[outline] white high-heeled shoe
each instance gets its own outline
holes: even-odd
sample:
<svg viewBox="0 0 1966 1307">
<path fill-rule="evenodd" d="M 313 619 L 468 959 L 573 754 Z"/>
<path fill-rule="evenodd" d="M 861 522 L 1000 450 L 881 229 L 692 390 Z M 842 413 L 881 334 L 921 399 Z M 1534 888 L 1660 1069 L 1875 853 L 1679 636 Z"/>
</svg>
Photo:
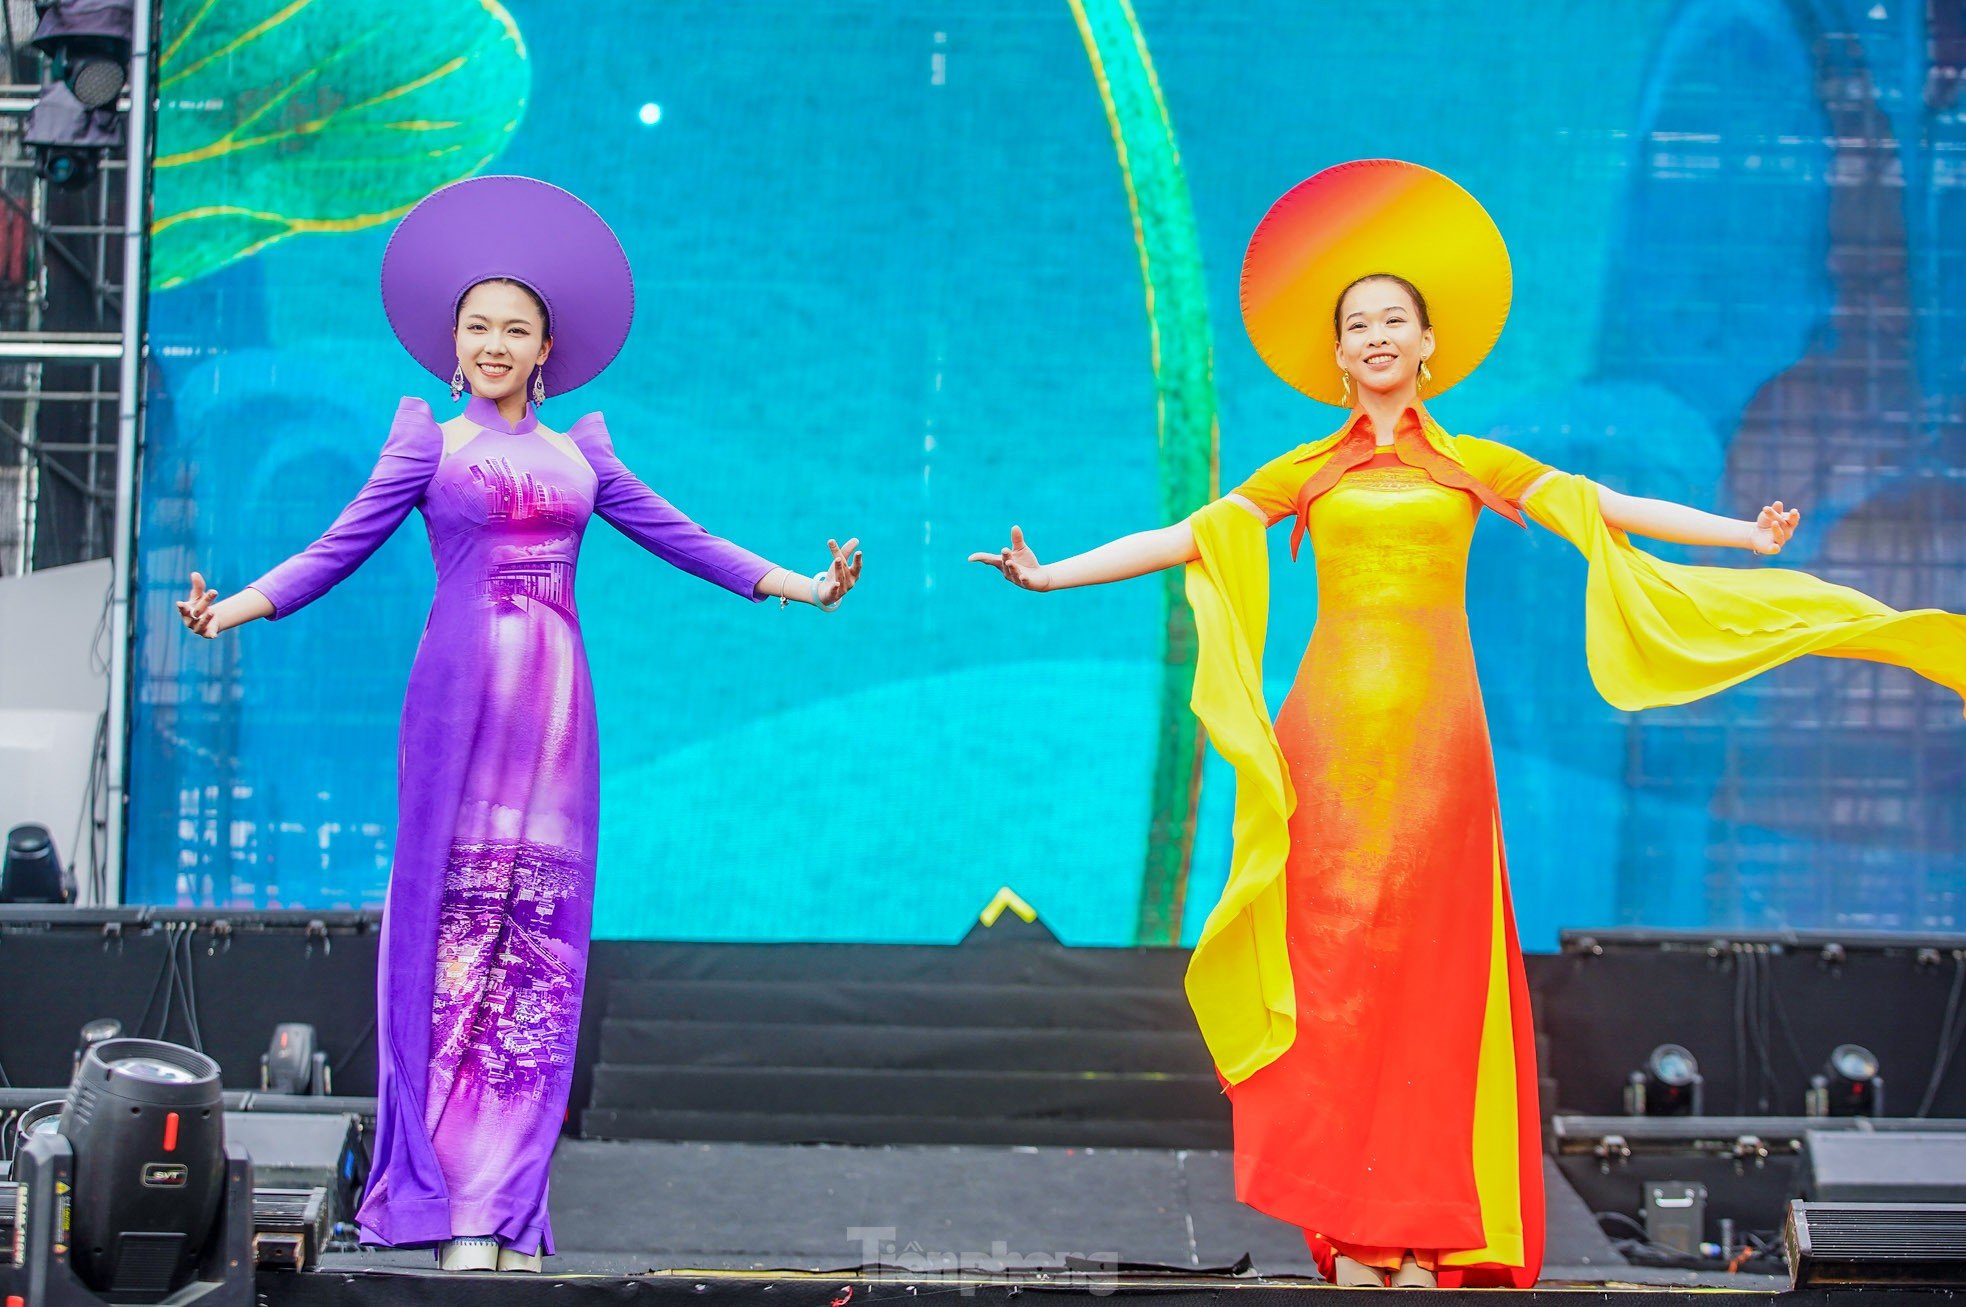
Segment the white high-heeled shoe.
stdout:
<svg viewBox="0 0 1966 1307">
<path fill-rule="evenodd" d="M 497 1257 L 497 1271 L 505 1272 L 539 1273 L 542 1268 L 542 1254 L 538 1252 L 527 1254 L 520 1253 L 510 1248 L 500 1248 Z"/>
<path fill-rule="evenodd" d="M 498 1269 L 500 1251 L 497 1239 L 489 1237 L 467 1237 L 444 1241 L 438 1247 L 438 1261 L 440 1269 L 447 1272 L 492 1271 Z"/>
</svg>

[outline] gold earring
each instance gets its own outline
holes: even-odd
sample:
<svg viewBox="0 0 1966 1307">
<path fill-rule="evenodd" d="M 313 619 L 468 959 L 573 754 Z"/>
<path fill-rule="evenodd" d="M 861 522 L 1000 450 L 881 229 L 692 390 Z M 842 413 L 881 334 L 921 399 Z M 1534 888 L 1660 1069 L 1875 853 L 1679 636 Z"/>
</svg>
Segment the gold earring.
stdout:
<svg viewBox="0 0 1966 1307">
<path fill-rule="evenodd" d="M 1344 402 L 1348 407 L 1352 402 L 1351 378 L 1348 371 L 1341 369 L 1341 383 L 1343 391 Z"/>
<path fill-rule="evenodd" d="M 1416 390 L 1430 383 L 1432 375 L 1427 363 L 1424 359 L 1419 367 Z"/>
</svg>

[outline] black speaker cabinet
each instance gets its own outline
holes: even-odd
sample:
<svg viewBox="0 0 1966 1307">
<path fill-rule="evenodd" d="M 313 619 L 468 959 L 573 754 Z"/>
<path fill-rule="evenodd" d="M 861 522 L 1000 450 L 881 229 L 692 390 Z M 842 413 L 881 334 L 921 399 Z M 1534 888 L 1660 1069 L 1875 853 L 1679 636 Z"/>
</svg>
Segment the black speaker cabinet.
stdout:
<svg viewBox="0 0 1966 1307">
<path fill-rule="evenodd" d="M 1885 1133 L 1809 1130 L 1806 1137 L 1801 1179 L 1801 1197 L 1821 1203 L 1966 1203 L 1966 1134 L 1910 1131 Z"/>
</svg>

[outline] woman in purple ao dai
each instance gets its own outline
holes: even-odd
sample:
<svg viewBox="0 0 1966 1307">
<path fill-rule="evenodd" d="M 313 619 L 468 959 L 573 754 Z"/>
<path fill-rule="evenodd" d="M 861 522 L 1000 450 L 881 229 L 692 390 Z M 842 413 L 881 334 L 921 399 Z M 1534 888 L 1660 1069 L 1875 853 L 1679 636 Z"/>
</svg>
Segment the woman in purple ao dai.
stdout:
<svg viewBox="0 0 1966 1307">
<path fill-rule="evenodd" d="M 439 581 L 410 677 L 400 729 L 398 833 L 384 916 L 378 989 L 379 1095 L 373 1171 L 358 1217 L 364 1239 L 393 1246 L 436 1244 L 445 1269 L 535 1270 L 554 1246 L 547 1206 L 549 1165 L 568 1099 L 590 931 L 598 824 L 598 752 L 594 701 L 575 600 L 575 573 L 582 534 L 595 513 L 661 559 L 739 595 L 835 607 L 860 576 L 857 542 L 831 543 L 832 563 L 817 576 L 796 575 L 704 530 L 637 479 L 619 460 L 601 415 L 591 412 L 562 433 L 540 423 L 537 404 L 596 376 L 626 340 L 633 290 L 620 244 L 596 213 L 568 193 L 529 178 L 482 177 L 443 188 L 404 217 L 384 259 L 383 299 L 397 333 L 419 362 L 471 395 L 462 414 L 440 424 L 424 400 L 404 398 L 370 480 L 317 542 L 222 601 L 197 572 L 179 611 L 190 630 L 208 637 L 260 617 L 286 618 L 348 577 L 414 510 L 422 513 Z"/>
</svg>

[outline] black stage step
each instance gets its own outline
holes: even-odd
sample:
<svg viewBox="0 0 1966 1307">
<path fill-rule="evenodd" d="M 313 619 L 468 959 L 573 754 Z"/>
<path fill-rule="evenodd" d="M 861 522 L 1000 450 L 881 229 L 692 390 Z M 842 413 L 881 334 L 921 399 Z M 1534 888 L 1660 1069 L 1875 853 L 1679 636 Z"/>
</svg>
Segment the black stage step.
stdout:
<svg viewBox="0 0 1966 1307">
<path fill-rule="evenodd" d="M 792 981 L 724 981 L 623 980 L 610 986 L 608 1016 L 701 1021 L 852 1024 L 874 1026 L 920 1025 L 1025 1028 L 1037 1027 L 1136 1030 L 1194 1030 L 1194 1021 L 1181 987 L 1067 987 L 1032 983 L 1000 984 L 864 981 L 837 977 L 805 978 Z"/>
<path fill-rule="evenodd" d="M 634 1065 L 751 1066 L 889 1068 L 899 1070 L 987 1070 L 1008 1067 L 1031 1071 L 1164 1072 L 1172 1070 L 1207 1076 L 1212 1070 L 1205 1047 L 1191 1030 L 1183 1032 L 911 1026 L 880 1027 L 838 1023 L 747 1023 L 607 1017 L 602 1023 L 600 1057 L 603 1064 Z"/>
<path fill-rule="evenodd" d="M 582 1136 L 591 1140 L 645 1140 L 782 1144 L 1052 1146 L 1076 1148 L 1227 1149 L 1232 1144 L 1228 1118 L 1147 1120 L 1128 1118 L 1015 1119 L 929 1115 L 836 1115 L 621 1109 L 594 1107 L 582 1114 Z"/>
<path fill-rule="evenodd" d="M 1154 1120 L 1205 1118 L 1222 1094 L 1216 1077 L 1149 1074 L 920 1071 L 795 1068 L 622 1067 L 603 1064 L 595 1070 L 596 1104 L 645 1102 L 685 1111 L 743 1110 L 792 1116 L 810 1113 L 906 1116 L 932 1109 L 934 1115 L 982 1115 L 1000 1118 L 1083 1119 L 1101 1116 L 1115 1100 L 1128 1104 L 1129 1116 Z"/>
<path fill-rule="evenodd" d="M 594 1138 L 925 1144 L 1055 1144 L 1116 1147 L 1220 1148 L 1230 1139 L 1227 1105 L 1181 988 L 1186 956 L 1175 950 L 1064 949 L 1053 943 L 975 941 L 953 948 L 802 946 L 640 952 L 606 977 L 600 1011 L 588 1013 L 593 1065 L 580 1131 Z"/>
<path fill-rule="evenodd" d="M 1189 952 L 1172 948 L 1069 948 L 1041 943 L 933 945 L 753 944 L 685 944 L 649 941 L 596 941 L 596 962 L 619 979 L 822 983 L 830 981 L 1031 984 L 1068 988 L 1105 986 L 1117 983 L 1180 991 L 1186 971 Z"/>
</svg>

